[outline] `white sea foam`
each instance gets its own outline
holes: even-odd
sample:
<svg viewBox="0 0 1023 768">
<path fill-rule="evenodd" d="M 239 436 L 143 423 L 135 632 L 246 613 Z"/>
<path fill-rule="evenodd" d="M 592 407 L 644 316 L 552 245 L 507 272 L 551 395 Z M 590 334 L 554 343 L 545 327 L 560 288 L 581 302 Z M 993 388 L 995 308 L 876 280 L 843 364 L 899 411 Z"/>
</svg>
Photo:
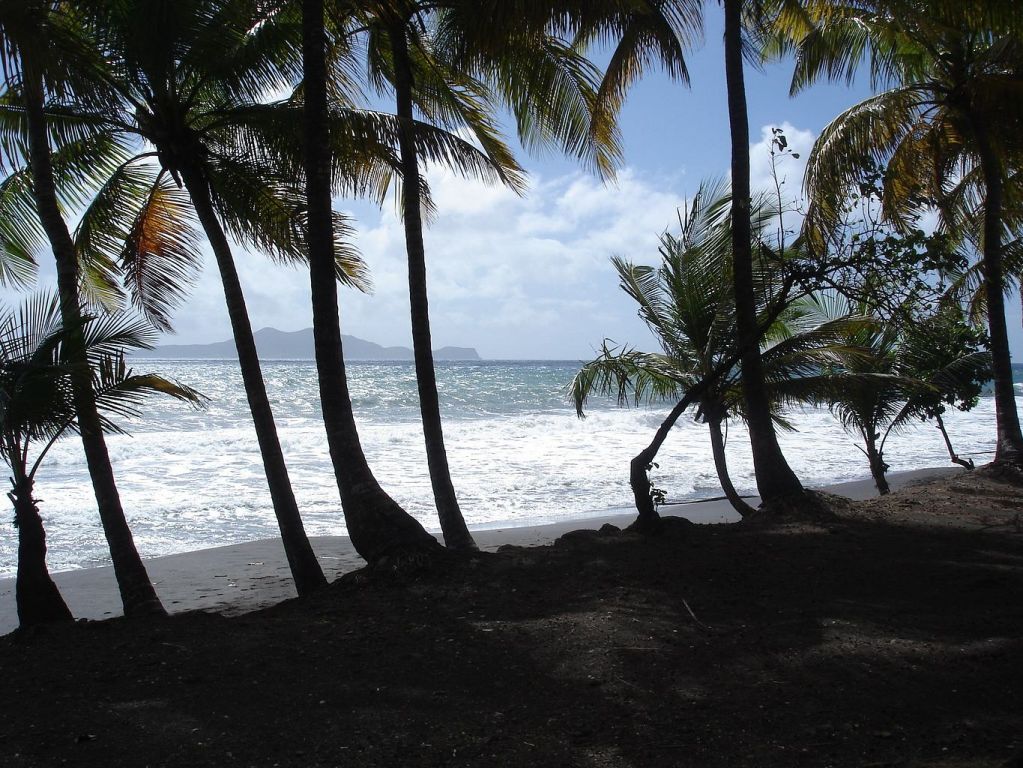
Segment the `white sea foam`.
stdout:
<svg viewBox="0 0 1023 768">
<path fill-rule="evenodd" d="M 617 409 L 612 403 L 596 402 L 585 420 L 577 419 L 565 393 L 575 367 L 567 364 L 458 364 L 439 366 L 447 448 L 456 488 L 467 520 L 473 526 L 528 525 L 579 517 L 630 505 L 629 460 L 648 443 L 668 408 Z M 212 398 L 209 410 L 197 414 L 172 402 L 155 402 L 145 418 L 131 425 L 132 436 L 111 436 L 108 441 L 123 501 L 140 552 L 150 557 L 278 535 L 236 365 L 222 362 L 161 362 L 145 365 L 198 388 Z M 381 484 L 429 529 L 437 530 L 411 365 L 364 364 L 351 366 L 352 389 L 365 451 Z M 314 370 L 310 363 L 268 363 L 264 369 L 296 495 L 310 535 L 345 534 L 345 527 L 318 411 Z M 58 570 L 105 564 L 108 558 L 79 442 L 69 438 L 54 448 L 40 471 L 37 493 L 47 528 L 51 569 Z M 812 486 L 866 477 L 865 461 L 855 442 L 827 411 L 808 409 L 789 415 L 800 431 L 779 435 L 787 457 L 805 483 Z M 705 427 L 685 415 L 662 449 L 652 480 L 674 500 L 720 494 Z M 941 435 L 928 423 L 890 438 L 885 454 L 894 471 L 947 463 Z M 972 413 L 949 413 L 945 421 L 959 452 L 984 462 L 994 444 L 993 400 L 986 396 Z M 729 466 L 739 492 L 754 491 L 751 457 L 742 425 L 731 424 L 728 444 Z M 0 542 L 0 575 L 15 572 L 16 534 L 10 527 Z"/>
</svg>

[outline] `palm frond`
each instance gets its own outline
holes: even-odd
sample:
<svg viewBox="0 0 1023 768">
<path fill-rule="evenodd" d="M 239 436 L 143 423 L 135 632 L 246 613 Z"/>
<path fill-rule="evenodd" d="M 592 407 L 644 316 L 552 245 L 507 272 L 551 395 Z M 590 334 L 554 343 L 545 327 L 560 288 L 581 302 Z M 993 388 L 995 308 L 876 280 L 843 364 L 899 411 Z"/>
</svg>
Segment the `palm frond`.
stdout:
<svg viewBox="0 0 1023 768">
<path fill-rule="evenodd" d="M 545 151 L 549 147 L 557 147 L 570 156 L 578 158 L 604 178 L 612 178 L 622 160 L 623 151 L 615 111 L 602 108 L 598 88 L 600 76 L 596 67 L 575 48 L 549 35 L 542 35 L 535 45 L 524 46 L 517 57 L 498 57 L 496 92 L 511 108 L 516 118 L 517 133 L 524 146 L 535 152 Z"/>
<path fill-rule="evenodd" d="M 145 183 L 133 189 L 127 183 L 122 194 L 112 194 L 107 202 L 111 222 L 104 228 L 106 232 L 118 231 L 120 236 L 106 245 L 101 252 L 113 256 L 120 240 L 119 256 L 125 283 L 134 304 L 156 328 L 167 330 L 171 327 L 171 313 L 184 299 L 197 279 L 203 260 L 199 245 L 196 216 L 188 194 L 176 186 L 167 174 L 157 173 L 154 179 L 146 173 L 141 180 Z"/>
<path fill-rule="evenodd" d="M 111 417 L 136 418 L 143 415 L 142 405 L 147 397 L 153 394 L 166 395 L 197 408 L 203 408 L 208 400 L 204 395 L 189 387 L 154 374 L 135 374 L 127 367 L 123 352 L 100 355 L 93 367 L 93 388 L 105 431 L 117 433 L 125 432 Z"/>
<path fill-rule="evenodd" d="M 252 243 L 273 259 L 283 264 L 306 264 L 308 259 L 306 202 L 303 191 L 292 186 L 274 184 L 259 167 L 240 160 L 220 158 L 213 169 L 214 203 L 227 232 L 240 241 Z M 338 279 L 343 283 L 364 291 L 371 289 L 368 271 L 352 241 L 353 231 L 347 218 L 342 213 L 334 212 L 334 247 Z"/>
<path fill-rule="evenodd" d="M 839 218 L 840 208 L 849 191 L 861 178 L 866 161 L 879 168 L 884 168 L 892 154 L 917 124 L 926 96 L 915 87 L 907 86 L 894 89 L 869 98 L 849 109 L 826 126 L 809 154 L 803 188 L 811 202 L 808 218 L 810 225 L 830 229 Z"/>
<path fill-rule="evenodd" d="M 110 416 L 141 414 L 142 398 L 148 394 L 161 392 L 200 408 L 205 404 L 205 398 L 190 388 L 153 375 L 133 375 L 124 364 L 124 349 L 150 346 L 153 332 L 146 324 L 120 316 L 86 317 L 74 328 L 62 325 L 58 300 L 54 295 L 37 294 L 24 301 L 18 309 L 0 311 L 0 435 L 0 454 L 16 473 L 31 478 L 54 441 L 77 428 L 73 379 L 83 370 L 79 350 L 85 350 L 104 429 L 120 431 Z M 28 466 L 28 447 L 34 443 L 39 447 L 31 470 Z"/>
<path fill-rule="evenodd" d="M 631 402 L 638 404 L 681 399 L 692 382 L 687 376 L 679 371 L 676 365 L 662 355 L 644 353 L 628 348 L 617 348 L 610 340 L 605 340 L 599 357 L 583 366 L 570 383 L 570 392 L 580 417 L 584 415 L 584 404 L 593 394 L 614 397 L 620 406 Z"/>
<path fill-rule="evenodd" d="M 35 255 L 46 247 L 47 240 L 36 212 L 35 202 L 31 189 L 31 181 L 27 171 L 23 170 L 11 174 L 0 183 L 0 284 L 17 289 L 27 288 L 33 282 L 36 274 Z"/>
</svg>

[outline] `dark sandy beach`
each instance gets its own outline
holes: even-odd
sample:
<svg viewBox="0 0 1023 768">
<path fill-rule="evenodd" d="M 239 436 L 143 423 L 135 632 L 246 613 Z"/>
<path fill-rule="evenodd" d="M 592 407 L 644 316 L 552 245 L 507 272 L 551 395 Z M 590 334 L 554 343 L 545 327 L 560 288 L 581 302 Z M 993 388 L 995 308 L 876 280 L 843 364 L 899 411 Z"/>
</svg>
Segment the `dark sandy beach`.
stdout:
<svg viewBox="0 0 1023 768">
<path fill-rule="evenodd" d="M 17 768 L 58 766 L 799 766 L 998 766 L 1023 764 L 1019 691 L 1023 690 L 1023 551 L 1023 488 L 1013 480 L 946 472 L 880 500 L 835 503 L 835 515 L 758 524 L 696 525 L 674 521 L 655 539 L 612 530 L 571 533 L 546 546 L 516 546 L 423 570 L 347 574 L 320 595 L 233 617 L 192 612 L 155 622 L 118 619 L 0 637 L 0 657 L 7 693 L 0 708 L 0 764 Z"/>
</svg>

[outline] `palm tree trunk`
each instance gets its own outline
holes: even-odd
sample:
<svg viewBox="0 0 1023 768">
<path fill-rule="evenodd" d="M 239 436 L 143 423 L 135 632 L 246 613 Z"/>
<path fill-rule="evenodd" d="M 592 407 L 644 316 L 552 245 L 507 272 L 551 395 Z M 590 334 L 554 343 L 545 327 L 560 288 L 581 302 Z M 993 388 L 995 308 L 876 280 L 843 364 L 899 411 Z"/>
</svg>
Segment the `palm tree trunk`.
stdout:
<svg viewBox="0 0 1023 768">
<path fill-rule="evenodd" d="M 420 556 L 436 551 L 440 546 L 423 528 L 381 489 L 368 464 L 358 436 L 344 364 L 338 307 L 331 213 L 331 153 L 328 141 L 324 17 L 323 0 L 303 0 L 303 62 L 305 78 L 305 142 L 309 231 L 308 236 L 315 352 L 322 411 L 331 458 L 349 533 L 356 549 L 372 566 L 386 557 Z"/>
<path fill-rule="evenodd" d="M 390 31 L 395 73 L 395 86 L 399 127 L 399 143 L 403 190 L 404 225 L 409 274 L 409 288 L 414 356 L 429 472 L 436 506 L 445 543 L 448 548 L 462 550 L 477 550 L 460 509 L 451 478 L 444 441 L 432 348 L 428 301 L 426 260 L 421 211 L 421 188 L 417 152 L 415 147 L 412 93 L 412 75 L 404 26 L 395 23 Z"/>
<path fill-rule="evenodd" d="M 220 272 L 244 385 L 275 513 L 290 569 L 299 595 L 308 594 L 325 585 L 326 580 L 308 539 L 293 490 L 278 436 L 274 418 L 267 394 L 244 297 L 229 243 L 213 207 L 208 182 L 200 172 L 186 167 L 182 172 L 182 178 L 215 256 Z"/>
<path fill-rule="evenodd" d="M 724 441 L 721 427 L 722 419 L 715 416 L 707 419 L 713 456 L 716 472 L 724 494 L 735 511 L 744 517 L 752 513 L 756 510 L 743 500 L 732 483 L 728 472 Z"/>
<path fill-rule="evenodd" d="M 16 600 L 19 622 L 22 627 L 55 622 L 73 622 L 73 617 L 67 605 L 49 574 L 46 564 L 46 552 L 45 531 L 32 494 L 33 484 L 30 479 L 22 478 L 9 494 L 14 507 L 16 524 L 19 537 L 18 562 L 16 581 Z"/>
<path fill-rule="evenodd" d="M 981 118 L 973 118 L 971 121 L 981 161 L 981 166 L 986 188 L 983 229 L 984 235 L 982 262 L 992 365 L 996 416 L 996 440 L 995 463 L 1023 464 L 1023 437 L 1017 411 L 1004 303 L 1004 272 L 1002 260 L 1003 173 L 1000 161 L 991 143 L 987 127 Z"/>
<path fill-rule="evenodd" d="M 660 448 L 678 419 L 698 398 L 704 388 L 696 387 L 686 394 L 669 413 L 657 430 L 654 437 L 648 446 L 630 461 L 630 484 L 633 491 L 638 517 L 632 528 L 644 533 L 655 533 L 661 528 L 661 518 L 656 509 L 652 495 L 648 472 Z"/>
<path fill-rule="evenodd" d="M 160 615 L 166 614 L 140 558 L 122 508 L 92 389 L 91 372 L 81 351 L 80 363 L 72 377 L 74 396 L 83 447 L 124 610 L 125 616 Z M 38 214 L 55 257 L 60 307 L 64 326 L 80 333 L 81 315 L 78 281 L 79 277 L 75 245 L 60 212 L 55 190 L 44 107 L 43 77 L 23 56 L 24 88 L 32 179 Z"/>
<path fill-rule="evenodd" d="M 725 29 L 724 42 L 731 142 L 733 279 L 736 307 L 737 336 L 741 354 L 741 380 L 757 485 L 762 500 L 766 503 L 782 498 L 802 493 L 802 486 L 783 455 L 777 441 L 763 376 L 763 367 L 759 347 L 760 337 L 754 288 L 753 263 L 751 241 L 751 215 L 749 137 L 742 57 L 742 0 L 724 0 Z"/>
<path fill-rule="evenodd" d="M 871 474 L 880 495 L 886 495 L 890 493 L 890 488 L 886 479 L 886 474 L 888 466 L 883 460 L 882 455 L 878 449 L 877 444 L 877 433 L 864 434 L 865 443 L 867 448 L 865 452 L 867 456 Z"/>
<path fill-rule="evenodd" d="M 972 459 L 964 459 L 958 456 L 953 447 L 943 421 L 940 414 L 935 414 L 936 424 L 936 428 L 940 431 L 946 446 L 951 461 L 970 470 L 976 468 Z"/>
</svg>

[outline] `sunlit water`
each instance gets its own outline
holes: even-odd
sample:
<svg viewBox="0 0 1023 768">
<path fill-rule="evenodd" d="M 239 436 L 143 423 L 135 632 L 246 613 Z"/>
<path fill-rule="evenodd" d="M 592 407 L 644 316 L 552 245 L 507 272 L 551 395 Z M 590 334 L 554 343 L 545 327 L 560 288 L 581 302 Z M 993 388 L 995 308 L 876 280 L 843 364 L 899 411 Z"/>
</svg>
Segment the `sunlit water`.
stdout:
<svg viewBox="0 0 1023 768">
<path fill-rule="evenodd" d="M 621 409 L 606 401 L 592 401 L 586 420 L 577 419 L 566 390 L 579 363 L 559 362 L 439 363 L 438 376 L 451 472 L 469 526 L 529 525 L 599 514 L 629 505 L 628 461 L 648 443 L 669 407 Z M 132 436 L 111 436 L 108 442 L 122 498 L 140 552 L 149 557 L 275 536 L 277 531 L 236 361 L 141 361 L 135 369 L 159 372 L 196 388 L 212 399 L 207 410 L 197 412 L 168 399 L 151 399 L 145 417 L 128 425 Z M 386 490 L 431 531 L 437 529 L 419 419 L 414 370 L 410 363 L 352 363 L 348 369 L 361 438 L 373 470 Z M 264 373 L 298 502 L 310 535 L 333 535 L 346 533 L 319 415 L 314 365 L 307 361 L 264 363 Z M 50 567 L 57 570 L 107 564 L 108 557 L 79 440 L 73 437 L 58 444 L 47 457 L 38 475 L 37 492 L 48 535 Z M 812 486 L 867 477 L 865 461 L 852 438 L 827 411 L 808 409 L 790 415 L 799 432 L 780 435 L 785 454 L 805 484 Z M 684 416 L 662 449 L 653 478 L 672 501 L 720 494 L 704 426 Z M 947 456 L 939 433 L 927 423 L 890 438 L 885 456 L 895 471 L 946 464 Z M 985 396 L 971 413 L 950 413 L 945 421 L 959 453 L 988 461 L 994 438 L 994 400 Z M 752 463 L 742 427 L 732 424 L 728 447 L 732 477 L 740 493 L 753 491 Z M 16 532 L 10 525 L 0 541 L 0 574 L 13 574 L 16 560 Z"/>
</svg>

